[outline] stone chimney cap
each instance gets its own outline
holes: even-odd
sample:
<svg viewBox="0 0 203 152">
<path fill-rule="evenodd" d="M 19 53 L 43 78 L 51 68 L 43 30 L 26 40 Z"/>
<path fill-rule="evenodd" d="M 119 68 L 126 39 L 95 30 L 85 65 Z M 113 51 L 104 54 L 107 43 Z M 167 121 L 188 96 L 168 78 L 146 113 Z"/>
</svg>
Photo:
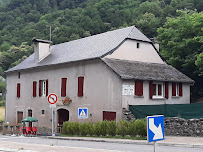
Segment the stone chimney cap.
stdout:
<svg viewBox="0 0 203 152">
<path fill-rule="evenodd" d="M 149 39 L 153 42 L 151 43 L 158 44 L 159 43 L 157 38 L 155 37 Z"/>
<path fill-rule="evenodd" d="M 34 39 L 31 41 L 36 42 L 48 43 L 51 44 L 52 42 L 53 41 L 39 39 Z"/>
</svg>

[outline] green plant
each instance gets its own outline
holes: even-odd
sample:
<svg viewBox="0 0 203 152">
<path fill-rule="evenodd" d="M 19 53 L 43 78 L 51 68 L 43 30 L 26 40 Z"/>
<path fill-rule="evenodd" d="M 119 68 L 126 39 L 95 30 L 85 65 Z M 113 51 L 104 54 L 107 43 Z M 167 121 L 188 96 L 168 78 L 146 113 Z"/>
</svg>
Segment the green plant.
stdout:
<svg viewBox="0 0 203 152">
<path fill-rule="evenodd" d="M 135 137 L 137 135 L 136 126 L 136 120 L 132 120 L 134 121 L 130 121 L 129 124 L 128 131 L 129 135 Z"/>
<path fill-rule="evenodd" d="M 146 119 L 140 119 L 135 121 L 135 126 L 136 134 L 141 136 L 142 137 L 147 136 L 147 124 Z"/>
<path fill-rule="evenodd" d="M 105 136 L 107 133 L 107 127 L 108 121 L 100 121 L 96 123 L 95 130 L 95 134 L 98 136 L 102 136 L 100 135 Z"/>
<path fill-rule="evenodd" d="M 118 124 L 117 125 L 117 135 L 119 135 L 124 136 L 129 134 L 128 131 L 129 126 L 129 122 L 121 120 L 121 122 L 120 120 Z"/>
<path fill-rule="evenodd" d="M 79 135 L 80 133 L 80 126 L 79 128 L 80 124 L 81 123 L 75 122 L 71 122 L 67 121 L 63 123 L 63 134 L 74 135 Z"/>
<path fill-rule="evenodd" d="M 80 124 L 80 134 L 84 136 L 90 135 L 91 136 L 95 134 L 95 125 L 91 122 L 87 123 L 84 123 Z"/>
<path fill-rule="evenodd" d="M 117 129 L 116 122 L 114 121 L 108 121 L 106 122 L 107 124 L 106 134 L 111 136 L 115 136 L 116 134 L 116 127 Z"/>
</svg>

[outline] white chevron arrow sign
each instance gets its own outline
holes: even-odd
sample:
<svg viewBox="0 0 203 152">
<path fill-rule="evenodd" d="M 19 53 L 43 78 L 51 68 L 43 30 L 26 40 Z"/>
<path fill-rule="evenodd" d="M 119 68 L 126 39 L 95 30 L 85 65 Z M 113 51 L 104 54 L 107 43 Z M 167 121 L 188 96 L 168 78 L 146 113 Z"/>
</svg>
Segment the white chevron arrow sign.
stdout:
<svg viewBox="0 0 203 152">
<path fill-rule="evenodd" d="M 153 140 L 162 139 L 163 138 L 163 134 L 161 124 L 161 122 L 158 127 L 154 124 L 154 118 L 149 118 L 149 129 L 155 134 L 153 138 Z"/>
</svg>

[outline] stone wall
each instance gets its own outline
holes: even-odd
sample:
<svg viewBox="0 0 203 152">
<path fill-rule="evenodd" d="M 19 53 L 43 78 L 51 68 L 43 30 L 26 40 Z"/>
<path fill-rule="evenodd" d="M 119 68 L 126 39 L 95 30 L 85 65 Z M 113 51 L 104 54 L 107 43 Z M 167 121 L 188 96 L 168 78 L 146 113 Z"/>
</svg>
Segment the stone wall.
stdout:
<svg viewBox="0 0 203 152">
<path fill-rule="evenodd" d="M 125 108 L 123 108 L 122 117 L 123 120 L 127 120 L 128 121 L 136 119 L 135 118 L 133 114 L 132 115 L 131 111 Z"/>
<path fill-rule="evenodd" d="M 165 135 L 168 136 L 194 136 L 192 137 L 198 136 L 203 137 L 203 118 L 197 119 L 185 119 L 177 117 L 165 117 Z M 134 120 L 135 118 L 133 114 L 132 114 L 130 110 L 124 108 L 123 111 L 123 120 L 128 120 L 126 121 Z"/>
<path fill-rule="evenodd" d="M 176 136 L 198 136 L 203 137 L 203 118 L 197 119 L 185 119 L 176 117 L 173 117 L 169 118 L 165 118 L 165 135 Z"/>
</svg>

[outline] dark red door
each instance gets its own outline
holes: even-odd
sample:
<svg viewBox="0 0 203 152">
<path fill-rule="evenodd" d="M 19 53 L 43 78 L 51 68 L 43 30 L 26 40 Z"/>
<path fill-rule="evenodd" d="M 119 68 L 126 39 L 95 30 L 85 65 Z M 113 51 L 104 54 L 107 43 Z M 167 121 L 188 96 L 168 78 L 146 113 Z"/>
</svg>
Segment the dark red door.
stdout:
<svg viewBox="0 0 203 152">
<path fill-rule="evenodd" d="M 17 114 L 17 123 L 23 123 L 21 122 L 23 118 L 23 112 L 18 111 Z"/>
<path fill-rule="evenodd" d="M 103 111 L 103 120 L 112 121 L 116 120 L 116 112 L 113 112 Z"/>
</svg>

